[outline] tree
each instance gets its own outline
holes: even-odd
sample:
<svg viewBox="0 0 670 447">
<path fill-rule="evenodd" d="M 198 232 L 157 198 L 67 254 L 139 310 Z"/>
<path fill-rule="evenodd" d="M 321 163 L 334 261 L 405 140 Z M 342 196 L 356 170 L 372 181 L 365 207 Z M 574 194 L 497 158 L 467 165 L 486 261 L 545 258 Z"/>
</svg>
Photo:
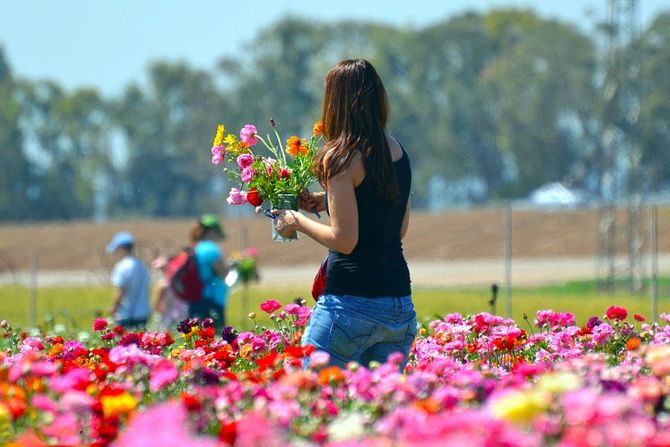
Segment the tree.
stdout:
<svg viewBox="0 0 670 447">
<path fill-rule="evenodd" d="M 31 187 L 31 165 L 24 151 L 24 137 L 20 127 L 21 108 L 16 96 L 17 87 L 12 75 L 10 66 L 4 55 L 4 52 L 0 46 L 0 220 L 16 220 L 30 218 L 32 210 L 32 195 L 34 191 Z"/>
<path fill-rule="evenodd" d="M 209 149 L 221 108 L 222 102 L 213 83 L 212 76 L 204 71 L 192 69 L 185 64 L 154 63 L 149 70 L 149 90 L 145 93 L 136 85 L 129 86 L 121 99 L 114 104 L 114 117 L 125 139 L 128 151 L 124 184 L 118 185 L 123 194 L 117 207 L 132 213 L 160 216 L 194 215 L 200 211 L 201 198 L 207 196 L 212 174 L 216 171 L 211 167 Z"/>
</svg>

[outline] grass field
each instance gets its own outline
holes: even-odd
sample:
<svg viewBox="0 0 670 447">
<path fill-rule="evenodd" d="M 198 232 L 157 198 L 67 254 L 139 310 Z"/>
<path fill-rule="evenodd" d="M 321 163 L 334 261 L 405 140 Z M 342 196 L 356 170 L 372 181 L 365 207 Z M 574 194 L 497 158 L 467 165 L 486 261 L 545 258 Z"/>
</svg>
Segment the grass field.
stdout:
<svg viewBox="0 0 670 447">
<path fill-rule="evenodd" d="M 651 302 L 649 293 L 632 294 L 626 291 L 625 286 L 620 286 L 614 294 L 599 293 L 593 281 L 573 281 L 566 284 L 531 288 L 514 288 L 512 296 L 512 316 L 523 326 L 522 314 L 527 314 L 532 321 L 538 309 L 574 312 L 578 324 L 583 324 L 590 315 L 602 316 L 609 305 L 625 306 L 631 314 L 636 313 L 651 318 Z M 108 287 L 55 287 L 39 289 L 36 298 L 36 322 L 38 327 L 47 327 L 60 323 L 69 331 L 88 329 L 96 316 L 104 314 L 111 304 L 112 289 Z M 492 312 L 489 303 L 491 290 L 471 288 L 452 288 L 446 289 L 414 288 L 413 296 L 419 320 L 431 319 L 452 312 L 471 314 L 483 311 Z M 247 310 L 255 312 L 262 323 L 271 323 L 257 306 L 264 300 L 275 299 L 286 304 L 301 296 L 311 305 L 312 300 L 305 290 L 293 289 L 270 289 L 252 285 L 249 289 L 248 308 L 242 309 L 243 289 L 238 287 L 231 293 L 227 310 L 228 323 L 238 328 L 248 327 Z M 30 290 L 20 286 L 0 286 L 0 319 L 5 319 L 14 327 L 29 327 Z M 660 296 L 658 306 L 658 313 L 670 312 L 670 278 L 663 278 L 659 283 Z M 506 290 L 500 289 L 494 313 L 503 315 L 505 311 Z"/>
</svg>

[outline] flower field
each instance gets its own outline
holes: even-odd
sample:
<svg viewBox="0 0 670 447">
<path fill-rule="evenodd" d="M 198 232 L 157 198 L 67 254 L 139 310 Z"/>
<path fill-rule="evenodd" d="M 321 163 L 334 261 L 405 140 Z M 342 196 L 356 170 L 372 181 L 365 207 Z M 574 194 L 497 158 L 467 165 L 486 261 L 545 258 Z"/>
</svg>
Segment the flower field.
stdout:
<svg viewBox="0 0 670 447">
<path fill-rule="evenodd" d="M 266 300 L 258 311 L 270 314 L 270 328 L 256 324 L 254 330 L 240 333 L 229 327 L 218 333 L 209 321 L 185 320 L 172 333 L 126 332 L 98 318 L 88 334 L 72 340 L 51 334 L 30 335 L 14 330 L 7 321 L 0 322 L 0 444 L 14 446 L 72 445 L 123 446 L 285 446 L 440 446 L 444 445 L 491 446 L 670 446 L 670 316 L 661 314 L 660 324 L 648 323 L 641 315 L 629 315 L 625 308 L 612 306 L 579 327 L 572 314 L 544 310 L 526 319 L 523 325 L 486 313 L 471 315 L 449 314 L 426 324 L 419 330 L 406 367 L 401 371 L 402 358 L 391 356 L 386 363 L 365 368 L 351 363 L 346 370 L 327 366 L 327 355 L 299 344 L 311 308 Z"/>
</svg>

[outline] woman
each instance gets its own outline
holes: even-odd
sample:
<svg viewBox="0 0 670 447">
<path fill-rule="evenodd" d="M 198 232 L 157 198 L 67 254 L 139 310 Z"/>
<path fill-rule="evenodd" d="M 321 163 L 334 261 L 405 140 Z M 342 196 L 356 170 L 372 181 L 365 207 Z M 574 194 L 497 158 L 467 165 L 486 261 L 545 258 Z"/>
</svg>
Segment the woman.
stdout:
<svg viewBox="0 0 670 447">
<path fill-rule="evenodd" d="M 160 331 L 173 330 L 177 327 L 178 323 L 188 317 L 188 304 L 178 297 L 174 290 L 170 286 L 165 275 L 169 260 L 164 256 L 159 256 L 151 262 L 151 267 L 158 271 L 160 276 L 155 286 L 155 293 L 154 312 L 156 329 Z"/>
<path fill-rule="evenodd" d="M 326 75 L 322 117 L 325 146 L 316 158 L 314 169 L 326 193 L 305 193 L 301 207 L 308 211 L 329 211 L 330 225 L 321 224 L 297 212 L 276 210 L 275 226 L 280 234 L 285 235 L 298 230 L 329 249 L 326 286 L 323 294 L 318 300 L 303 337 L 303 342 L 329 353 L 331 364 L 344 367 L 351 360 L 367 366 L 372 361 L 385 362 L 390 353 L 401 352 L 406 362 L 409 350 L 416 334 L 416 317 L 412 303 L 409 272 L 403 253 L 402 240 L 408 228 L 411 174 L 408 156 L 400 144 L 384 130 L 388 121 L 388 102 L 383 83 L 368 60 L 343 60 Z"/>
<path fill-rule="evenodd" d="M 224 234 L 217 217 L 213 215 L 203 215 L 191 231 L 191 241 L 198 267 L 199 276 L 203 284 L 202 300 L 189 304 L 189 317 L 208 318 L 213 318 L 216 327 L 221 330 L 225 325 L 225 308 L 228 292 L 228 288 L 224 281 L 228 272 L 228 268 L 218 243 L 224 239 Z"/>
</svg>

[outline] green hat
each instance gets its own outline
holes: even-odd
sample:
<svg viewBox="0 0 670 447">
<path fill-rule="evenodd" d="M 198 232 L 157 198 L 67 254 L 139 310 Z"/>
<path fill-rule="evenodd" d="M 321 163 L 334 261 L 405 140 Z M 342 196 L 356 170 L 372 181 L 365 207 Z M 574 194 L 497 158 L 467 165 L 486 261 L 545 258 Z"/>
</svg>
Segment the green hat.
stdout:
<svg viewBox="0 0 670 447">
<path fill-rule="evenodd" d="M 225 236 L 219 221 L 217 216 L 213 214 L 205 214 L 201 216 L 199 222 L 203 228 L 212 230 L 216 231 L 221 237 Z"/>
</svg>

